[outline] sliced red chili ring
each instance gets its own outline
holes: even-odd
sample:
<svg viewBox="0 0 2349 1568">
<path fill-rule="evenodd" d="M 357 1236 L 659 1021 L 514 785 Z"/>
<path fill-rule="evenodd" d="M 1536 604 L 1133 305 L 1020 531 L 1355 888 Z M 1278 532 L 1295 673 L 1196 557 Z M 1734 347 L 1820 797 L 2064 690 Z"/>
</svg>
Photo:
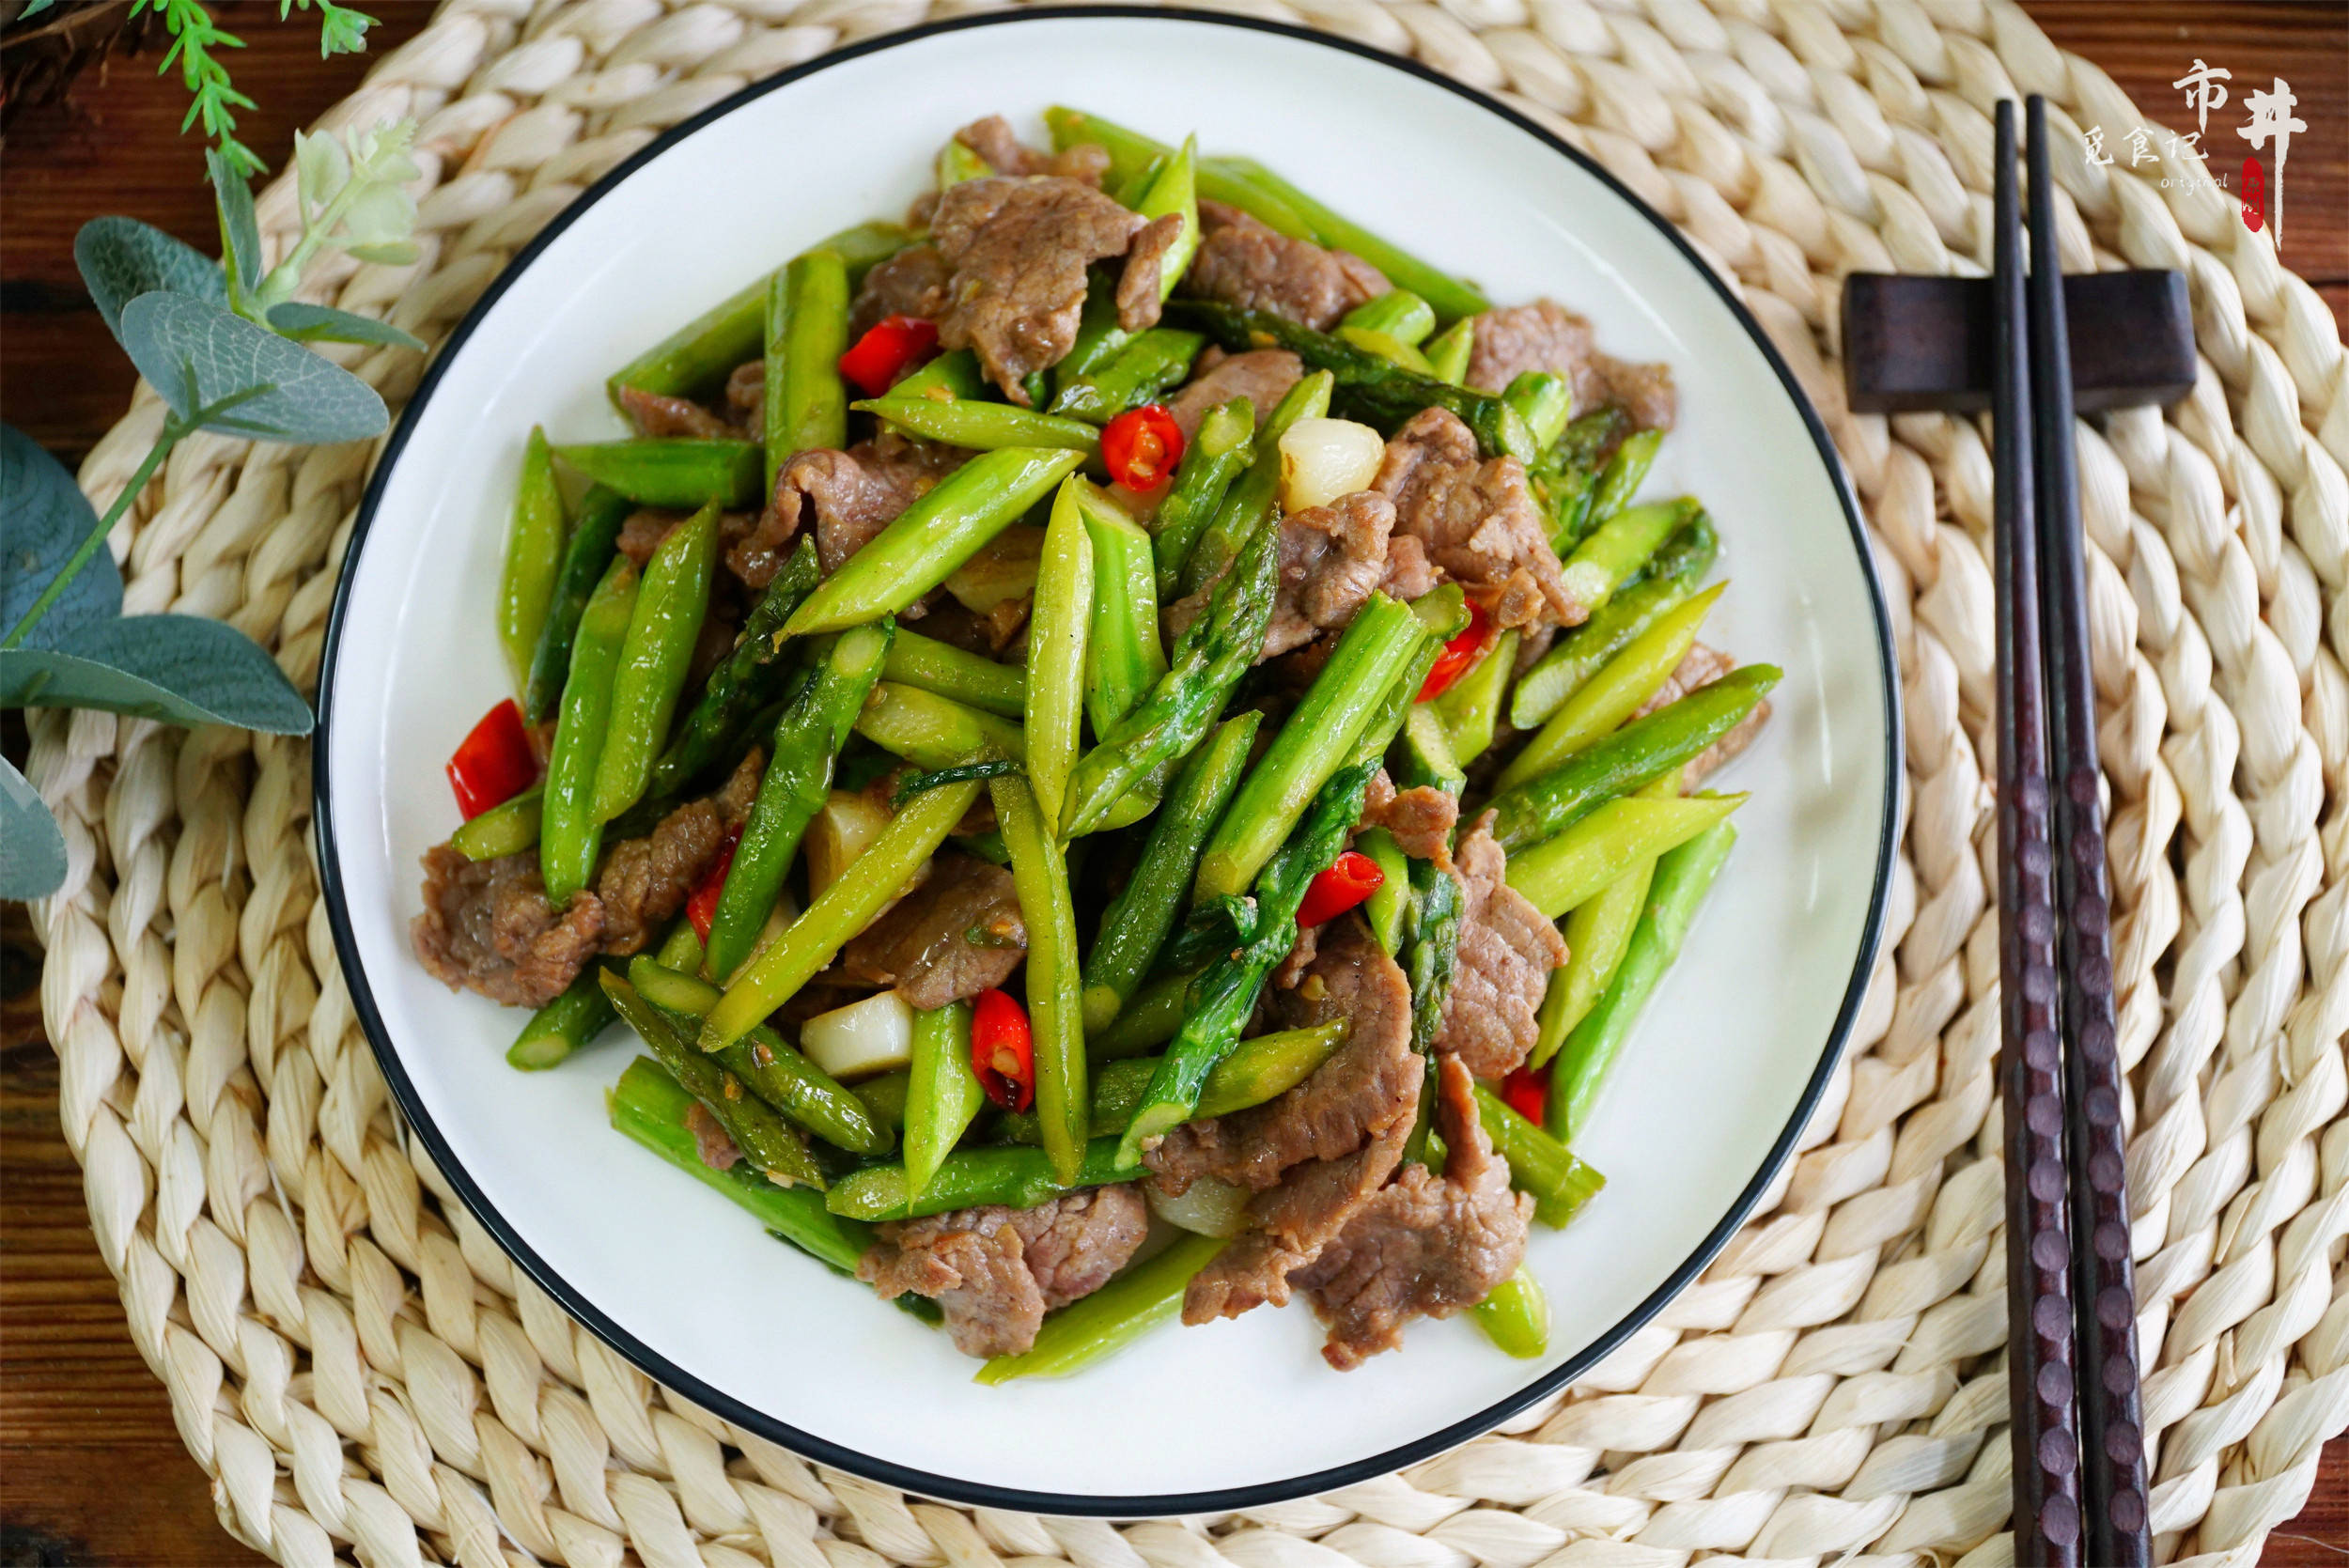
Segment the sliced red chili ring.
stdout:
<svg viewBox="0 0 2349 1568">
<path fill-rule="evenodd" d="M 1318 925 L 1361 904 L 1383 885 L 1385 875 L 1375 860 L 1351 848 L 1342 853 L 1332 864 L 1315 876 L 1299 906 L 1297 918 L 1299 927 Z"/>
<path fill-rule="evenodd" d="M 1482 605 L 1471 602 L 1470 626 L 1448 642 L 1431 668 L 1416 700 L 1428 703 L 1440 695 L 1478 663 L 1493 639 L 1491 617 Z"/>
<path fill-rule="evenodd" d="M 726 877 L 739 844 L 741 830 L 739 826 L 727 834 L 712 865 L 692 892 L 685 908 L 688 917 L 702 942 L 708 942 Z"/>
<path fill-rule="evenodd" d="M 868 396 L 881 396 L 903 376 L 933 356 L 940 337 L 936 322 L 924 318 L 899 315 L 887 318 L 869 329 L 838 361 L 840 372 Z"/>
<path fill-rule="evenodd" d="M 537 778 L 538 767 L 518 704 L 509 698 L 489 710 L 461 741 L 446 765 L 446 774 L 463 817 L 468 821 L 526 789 Z"/>
<path fill-rule="evenodd" d="M 1034 1076 L 1032 1032 L 1028 1016 L 1018 1001 L 1001 989 L 989 988 L 974 998 L 972 1034 L 972 1066 L 986 1094 L 994 1104 L 1006 1110 L 1026 1111 L 1034 1104 Z"/>
<path fill-rule="evenodd" d="M 1179 463 L 1186 444 L 1182 431 L 1170 410 L 1159 403 L 1127 411 L 1110 421 L 1101 433 L 1101 456 L 1113 482 L 1131 491 L 1148 491 L 1168 480 Z"/>
</svg>

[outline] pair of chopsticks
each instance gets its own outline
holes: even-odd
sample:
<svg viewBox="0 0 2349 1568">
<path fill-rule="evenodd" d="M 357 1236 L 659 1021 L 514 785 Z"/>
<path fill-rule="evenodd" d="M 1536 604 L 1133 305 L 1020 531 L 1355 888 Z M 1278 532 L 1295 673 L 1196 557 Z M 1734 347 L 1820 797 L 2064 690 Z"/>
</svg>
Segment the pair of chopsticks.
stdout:
<svg viewBox="0 0 2349 1568">
<path fill-rule="evenodd" d="M 2028 100 L 2030 268 L 2016 185 L 2015 104 L 2001 101 L 1996 116 L 1993 419 L 2002 1097 L 2003 1101 L 2015 1561 L 2023 1565 L 2136 1565 L 2149 1562 L 2148 1513 L 2121 1117 L 2123 1089 L 2116 1045 L 2108 885 L 2074 431 L 2074 390 L 2051 179 L 2045 99 Z"/>
</svg>

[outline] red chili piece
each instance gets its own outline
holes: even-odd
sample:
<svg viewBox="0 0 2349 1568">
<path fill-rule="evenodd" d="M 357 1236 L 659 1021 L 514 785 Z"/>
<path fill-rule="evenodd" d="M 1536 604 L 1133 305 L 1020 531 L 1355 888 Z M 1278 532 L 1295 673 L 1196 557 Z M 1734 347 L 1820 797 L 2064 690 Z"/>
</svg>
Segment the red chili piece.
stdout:
<svg viewBox="0 0 2349 1568">
<path fill-rule="evenodd" d="M 1544 1125 L 1548 1086 L 1548 1072 L 1547 1066 L 1539 1070 L 1521 1065 L 1506 1076 L 1501 1086 L 1501 1094 L 1505 1103 L 1537 1126 Z"/>
<path fill-rule="evenodd" d="M 739 827 L 728 833 L 710 870 L 695 887 L 688 900 L 685 912 L 703 943 L 708 942 L 725 880 L 738 848 L 742 831 Z"/>
<path fill-rule="evenodd" d="M 1103 428 L 1100 439 L 1102 458 L 1114 483 L 1135 492 L 1147 491 L 1165 482 L 1178 465 L 1185 448 L 1184 435 L 1171 411 L 1165 405 L 1151 404 L 1118 414 Z"/>
<path fill-rule="evenodd" d="M 1369 856 L 1348 849 L 1313 879 L 1299 908 L 1297 919 L 1299 927 L 1315 926 L 1361 904 L 1384 884 L 1384 872 Z"/>
<path fill-rule="evenodd" d="M 1029 1018 L 1019 1001 L 1001 989 L 989 988 L 974 998 L 972 1034 L 972 1066 L 988 1097 L 1002 1110 L 1025 1112 L 1034 1102 L 1034 1079 L 1032 1033 Z"/>
<path fill-rule="evenodd" d="M 487 712 L 461 742 L 446 765 L 446 773 L 463 817 L 468 821 L 526 789 L 537 777 L 537 764 L 517 703 L 509 698 Z"/>
<path fill-rule="evenodd" d="M 1448 642 L 1430 670 L 1417 699 L 1423 703 L 1434 700 L 1455 684 L 1483 658 L 1494 636 L 1490 616 L 1482 605 L 1471 603 L 1470 626 Z"/>
<path fill-rule="evenodd" d="M 840 372 L 868 396 L 881 396 L 902 377 L 932 356 L 938 345 L 938 326 L 928 318 L 900 315 L 887 318 L 866 332 L 838 361 Z"/>
</svg>

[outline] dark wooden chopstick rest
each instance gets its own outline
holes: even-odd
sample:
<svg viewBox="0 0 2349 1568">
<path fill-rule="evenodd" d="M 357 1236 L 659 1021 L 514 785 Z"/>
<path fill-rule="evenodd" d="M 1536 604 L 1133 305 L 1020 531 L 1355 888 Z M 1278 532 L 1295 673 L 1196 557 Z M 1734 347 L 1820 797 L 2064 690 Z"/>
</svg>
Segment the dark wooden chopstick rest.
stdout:
<svg viewBox="0 0 2349 1568">
<path fill-rule="evenodd" d="M 1845 279 L 1842 302 L 1842 335 L 1848 405 L 1857 412 L 1989 409 L 1997 334 L 1992 279 L 1855 272 Z M 2192 390 L 2197 367 L 2190 303 L 2184 273 L 2172 271 L 2139 270 L 2075 274 L 2062 280 L 2077 412 L 2177 401 Z"/>
</svg>

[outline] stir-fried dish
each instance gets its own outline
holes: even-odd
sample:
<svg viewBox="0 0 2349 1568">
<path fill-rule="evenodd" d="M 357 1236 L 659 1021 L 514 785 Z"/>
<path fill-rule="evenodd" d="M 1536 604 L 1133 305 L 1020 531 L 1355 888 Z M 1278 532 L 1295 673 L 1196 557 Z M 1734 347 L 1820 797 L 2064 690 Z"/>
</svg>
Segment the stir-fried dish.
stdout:
<svg viewBox="0 0 2349 1568">
<path fill-rule="evenodd" d="M 1730 848 L 1738 797 L 1703 787 L 1763 723 L 1777 673 L 1698 643 L 1719 542 L 1695 500 L 1636 498 L 1675 411 L 1668 368 L 1610 359 L 1586 320 L 1550 300 L 1500 307 L 1245 159 L 1197 157 L 1081 112 L 1052 109 L 1048 154 L 993 117 L 956 132 L 908 222 L 867 224 L 811 248 L 618 371 L 609 389 L 634 437 L 526 448 L 497 613 L 520 695 L 487 715 L 447 765 L 465 823 L 428 855 L 414 953 L 443 981 L 532 1012 L 509 1060 L 546 1069 L 621 1020 L 645 1046 L 610 1097 L 616 1128 L 988 1359 L 981 1379 L 1072 1371 L 1174 1315 L 1195 1325 L 1305 1296 L 1340 1370 L 1397 1344 L 1408 1321 L 1469 1309 L 1505 1351 L 1542 1354 L 1548 1307 L 1522 1264 L 1530 1224 L 1564 1225 L 1602 1183 L 1569 1149 Z"/>
</svg>

